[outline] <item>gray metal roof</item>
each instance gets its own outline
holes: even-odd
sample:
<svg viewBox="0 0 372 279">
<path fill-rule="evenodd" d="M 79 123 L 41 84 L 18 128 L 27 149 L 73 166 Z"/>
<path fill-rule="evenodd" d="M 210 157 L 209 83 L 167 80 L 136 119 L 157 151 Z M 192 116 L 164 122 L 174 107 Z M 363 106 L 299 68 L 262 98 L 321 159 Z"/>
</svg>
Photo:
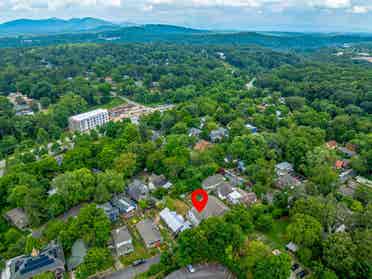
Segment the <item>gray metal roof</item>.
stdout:
<svg viewBox="0 0 372 279">
<path fill-rule="evenodd" d="M 225 178 L 220 174 L 216 174 L 212 176 L 210 176 L 203 181 L 202 184 L 204 188 L 216 187 L 222 183 L 226 182 L 225 181 Z"/>
<path fill-rule="evenodd" d="M 160 232 L 156 225 L 152 221 L 148 219 L 145 219 L 136 224 L 136 227 L 142 238 L 148 247 L 154 243 L 162 240 Z"/>
<path fill-rule="evenodd" d="M 131 198 L 136 201 L 147 197 L 149 192 L 149 190 L 147 186 L 139 180 L 137 179 L 136 179 L 131 183 L 129 184 L 128 189 L 128 193 Z"/>
<path fill-rule="evenodd" d="M 122 226 L 124 227 L 121 227 L 112 231 L 112 235 L 114 242 L 115 245 L 119 243 L 130 241 L 132 240 L 132 238 L 127 227 L 126 226 Z"/>
<path fill-rule="evenodd" d="M 172 231 L 173 233 L 177 233 L 184 230 L 185 229 L 189 228 L 189 226 L 187 222 L 185 222 L 184 218 L 180 215 L 179 215 L 174 211 L 170 211 L 170 209 L 169 208 L 165 208 L 160 212 L 160 216 L 161 218 L 167 225 Z"/>
<path fill-rule="evenodd" d="M 87 253 L 87 249 L 86 245 L 82 239 L 79 239 L 75 241 L 71 249 L 71 256 L 68 258 L 67 263 L 68 270 L 70 271 L 76 268 L 81 264 L 84 262 L 84 257 L 85 257 Z"/>
<path fill-rule="evenodd" d="M 217 198 L 213 196 L 210 195 L 206 206 L 204 210 L 200 213 L 194 208 L 191 209 L 191 213 L 199 222 L 210 217 L 219 216 L 223 215 L 225 212 L 229 210 L 229 208 L 221 201 Z"/>
</svg>

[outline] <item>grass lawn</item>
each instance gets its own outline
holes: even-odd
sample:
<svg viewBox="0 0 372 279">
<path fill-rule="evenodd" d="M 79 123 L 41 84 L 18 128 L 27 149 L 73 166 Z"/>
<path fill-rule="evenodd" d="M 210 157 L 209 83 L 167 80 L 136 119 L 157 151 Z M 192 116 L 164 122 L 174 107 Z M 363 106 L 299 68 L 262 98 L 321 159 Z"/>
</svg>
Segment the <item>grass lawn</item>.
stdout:
<svg viewBox="0 0 372 279">
<path fill-rule="evenodd" d="M 189 209 L 188 205 L 184 202 L 178 199 L 173 199 L 169 197 L 167 197 L 165 203 L 166 207 L 167 207 L 171 210 L 173 210 L 182 215 L 182 216 L 186 216 L 187 213 Z"/>
</svg>

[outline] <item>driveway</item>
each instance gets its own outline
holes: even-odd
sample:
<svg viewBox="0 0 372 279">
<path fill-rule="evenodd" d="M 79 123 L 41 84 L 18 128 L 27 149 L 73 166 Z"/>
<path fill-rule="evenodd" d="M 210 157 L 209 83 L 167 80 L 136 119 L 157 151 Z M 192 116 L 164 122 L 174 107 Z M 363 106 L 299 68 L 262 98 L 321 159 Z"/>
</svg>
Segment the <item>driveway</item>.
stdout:
<svg viewBox="0 0 372 279">
<path fill-rule="evenodd" d="M 147 271 L 150 267 L 150 266 L 154 264 L 159 263 L 160 259 L 159 255 L 152 258 L 148 259 L 147 259 L 146 263 L 143 264 L 135 267 L 132 266 L 122 270 L 120 270 L 104 277 L 102 278 L 113 279 L 132 279 L 136 276 L 142 273 Z"/>
</svg>

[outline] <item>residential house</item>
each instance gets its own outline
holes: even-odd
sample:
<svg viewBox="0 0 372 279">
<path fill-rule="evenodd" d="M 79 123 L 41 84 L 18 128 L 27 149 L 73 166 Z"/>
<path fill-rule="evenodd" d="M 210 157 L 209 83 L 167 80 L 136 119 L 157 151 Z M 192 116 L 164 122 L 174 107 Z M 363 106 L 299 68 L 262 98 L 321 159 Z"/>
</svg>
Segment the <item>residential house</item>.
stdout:
<svg viewBox="0 0 372 279">
<path fill-rule="evenodd" d="M 257 127 L 254 126 L 248 123 L 248 124 L 245 125 L 245 127 L 249 130 L 251 130 L 249 131 L 253 134 L 256 134 L 258 131 Z"/>
<path fill-rule="evenodd" d="M 160 82 L 157 82 L 155 81 L 151 83 L 151 85 L 153 88 L 160 87 Z"/>
<path fill-rule="evenodd" d="M 98 208 L 104 209 L 103 210 L 105 214 L 111 222 L 116 222 L 118 220 L 119 216 L 119 210 L 111 205 L 109 202 L 99 205 L 97 205 L 97 209 Z"/>
<path fill-rule="evenodd" d="M 246 171 L 246 167 L 244 161 L 239 160 L 237 164 L 237 168 L 240 172 L 244 173 Z"/>
<path fill-rule="evenodd" d="M 71 256 L 68 258 L 67 263 L 67 267 L 68 271 L 70 271 L 75 270 L 78 266 L 84 262 L 84 257 L 86 256 L 87 252 L 87 247 L 85 243 L 82 239 L 79 239 L 75 241 L 71 249 Z"/>
<path fill-rule="evenodd" d="M 226 181 L 224 177 L 220 174 L 214 174 L 216 175 L 210 176 L 207 178 L 202 182 L 202 186 L 204 190 L 213 190 L 217 188 L 218 186 Z"/>
<path fill-rule="evenodd" d="M 114 207 L 117 208 L 120 214 L 124 214 L 126 216 L 124 217 L 129 217 L 133 215 L 136 209 L 136 204 L 133 202 L 123 194 L 114 197 L 111 202 Z"/>
<path fill-rule="evenodd" d="M 344 183 L 349 179 L 355 176 L 355 171 L 353 169 L 349 169 L 344 171 L 339 174 L 339 181 L 342 183 Z"/>
<path fill-rule="evenodd" d="M 257 202 L 257 198 L 255 193 L 251 192 L 247 192 L 239 188 L 234 188 L 234 191 L 232 192 L 227 195 L 227 200 L 231 203 L 235 205 L 238 204 L 244 204 L 248 206 L 249 206 Z"/>
<path fill-rule="evenodd" d="M 229 183 L 228 182 L 224 182 L 220 184 L 216 187 L 216 193 L 219 199 L 224 200 L 226 200 L 229 194 L 233 192 L 234 190 L 233 186 Z"/>
<path fill-rule="evenodd" d="M 143 87 L 143 81 L 139 80 L 140 81 L 135 81 L 135 85 L 138 87 Z"/>
<path fill-rule="evenodd" d="M 240 200 L 242 203 L 248 206 L 250 206 L 256 203 L 257 201 L 257 197 L 255 193 L 253 192 L 246 192 Z"/>
<path fill-rule="evenodd" d="M 167 226 L 172 232 L 175 235 L 191 227 L 191 224 L 185 220 L 182 216 L 178 214 L 174 211 L 170 211 L 170 209 L 169 208 L 165 208 L 159 213 L 160 217 Z"/>
<path fill-rule="evenodd" d="M 112 231 L 112 236 L 114 244 L 115 249 L 117 256 L 121 256 L 126 255 L 133 252 L 134 248 L 132 242 L 132 238 L 127 227 L 123 226 Z"/>
<path fill-rule="evenodd" d="M 275 167 L 277 178 L 275 182 L 276 186 L 280 189 L 283 189 L 287 187 L 294 188 L 299 186 L 302 185 L 302 181 L 300 177 L 294 173 L 294 170 L 293 165 L 287 162 L 282 162 L 278 164 Z"/>
<path fill-rule="evenodd" d="M 301 179 L 293 175 L 288 173 L 280 176 L 276 179 L 275 184 L 279 189 L 283 189 L 289 187 L 289 188 L 293 189 L 301 185 L 302 185 L 302 183 Z"/>
<path fill-rule="evenodd" d="M 372 186 L 372 181 L 360 176 L 357 176 L 356 179 L 357 182 L 371 188 Z"/>
<path fill-rule="evenodd" d="M 202 132 L 202 130 L 192 127 L 194 128 L 189 129 L 189 137 L 199 137 Z"/>
<path fill-rule="evenodd" d="M 201 152 L 206 150 L 212 146 L 213 145 L 209 142 L 205 140 L 201 140 L 197 142 L 194 147 L 194 150 Z"/>
<path fill-rule="evenodd" d="M 356 190 L 359 186 L 359 185 L 355 180 L 351 179 L 349 180 L 348 180 L 346 184 L 342 185 L 341 186 L 338 191 L 343 195 L 346 196 L 353 197 Z"/>
<path fill-rule="evenodd" d="M 244 194 L 237 190 L 242 190 L 240 189 L 234 189 L 232 192 L 227 195 L 227 200 L 231 203 L 235 205 L 238 204 L 240 204 L 240 200 L 242 199 L 243 195 Z"/>
<path fill-rule="evenodd" d="M 286 250 L 291 251 L 289 252 L 296 253 L 298 251 L 298 247 L 295 243 L 291 242 L 286 245 Z"/>
<path fill-rule="evenodd" d="M 347 168 L 349 164 L 349 160 L 336 160 L 335 164 L 335 168 L 338 170 L 345 168 Z"/>
<path fill-rule="evenodd" d="M 11 210 L 7 212 L 6 212 L 4 217 L 11 223 L 16 227 L 21 230 L 26 229 L 29 224 L 29 220 L 26 214 L 23 209 L 19 208 L 15 208 Z"/>
<path fill-rule="evenodd" d="M 147 248 L 151 248 L 159 246 L 162 242 L 162 238 L 159 230 L 157 226 L 152 221 L 148 219 L 144 219 L 137 223 L 136 226 L 137 229 Z"/>
<path fill-rule="evenodd" d="M 277 175 L 280 176 L 288 174 L 293 172 L 294 170 L 293 165 L 287 162 L 282 162 L 278 164 L 277 164 L 275 168 L 276 172 Z"/>
<path fill-rule="evenodd" d="M 225 178 L 227 178 L 231 184 L 235 187 L 240 186 L 238 185 L 243 185 L 245 182 L 244 178 L 241 177 L 234 173 L 233 171 L 229 170 L 225 170 L 224 173 Z"/>
<path fill-rule="evenodd" d="M 105 76 L 105 81 L 106 83 L 113 84 L 113 80 L 112 77 L 108 77 L 110 76 L 106 77 Z"/>
<path fill-rule="evenodd" d="M 210 132 L 210 138 L 212 142 L 218 142 L 222 140 L 226 137 L 228 136 L 228 130 L 224 128 L 221 127 L 221 128 L 214 130 Z"/>
<path fill-rule="evenodd" d="M 132 199 L 137 202 L 142 199 L 147 199 L 149 195 L 149 190 L 147 186 L 141 181 L 137 179 L 136 179 L 131 183 L 129 184 L 128 189 L 128 194 L 130 197 Z"/>
<path fill-rule="evenodd" d="M 326 144 L 326 147 L 329 149 L 333 150 L 337 148 L 337 142 L 334 140 L 330 140 L 332 141 L 328 141 Z"/>
<path fill-rule="evenodd" d="M 232 185 L 228 183 L 224 183 L 217 187 L 217 196 L 222 200 L 226 200 L 232 204 L 236 205 L 237 204 L 243 204 L 250 205 L 256 202 L 257 200 L 255 193 L 251 193 L 247 192 L 242 189 L 236 187 L 232 187 Z"/>
<path fill-rule="evenodd" d="M 148 186 L 150 191 L 153 191 L 159 188 L 161 188 L 168 189 L 172 187 L 172 183 L 168 181 L 164 175 L 159 175 L 153 174 L 149 177 Z"/>
<path fill-rule="evenodd" d="M 46 272 L 51 272 L 55 273 L 55 278 L 60 278 L 65 270 L 65 261 L 62 247 L 57 244 L 53 242 L 41 251 L 33 250 L 31 255 L 24 255 L 13 258 L 6 262 L 5 268 L 2 274 L 2 279 L 27 279 Z"/>
<path fill-rule="evenodd" d="M 208 202 L 204 210 L 200 212 L 199 212 L 194 208 L 191 209 L 188 213 L 188 218 L 195 226 L 199 225 L 202 221 L 210 217 L 221 216 L 230 209 L 221 201 L 217 198 L 213 196 L 209 196 Z"/>
</svg>

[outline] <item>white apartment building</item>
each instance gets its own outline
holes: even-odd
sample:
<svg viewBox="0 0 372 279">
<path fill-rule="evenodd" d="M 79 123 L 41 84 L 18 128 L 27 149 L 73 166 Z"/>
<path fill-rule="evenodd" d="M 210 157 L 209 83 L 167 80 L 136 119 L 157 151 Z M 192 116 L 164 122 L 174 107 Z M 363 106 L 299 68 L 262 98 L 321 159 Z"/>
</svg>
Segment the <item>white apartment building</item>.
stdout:
<svg viewBox="0 0 372 279">
<path fill-rule="evenodd" d="M 108 110 L 104 109 L 99 109 L 91 111 L 88 112 L 73 116 L 69 118 L 69 126 L 70 130 L 75 131 L 83 132 L 88 131 L 109 122 L 109 115 Z"/>
</svg>

